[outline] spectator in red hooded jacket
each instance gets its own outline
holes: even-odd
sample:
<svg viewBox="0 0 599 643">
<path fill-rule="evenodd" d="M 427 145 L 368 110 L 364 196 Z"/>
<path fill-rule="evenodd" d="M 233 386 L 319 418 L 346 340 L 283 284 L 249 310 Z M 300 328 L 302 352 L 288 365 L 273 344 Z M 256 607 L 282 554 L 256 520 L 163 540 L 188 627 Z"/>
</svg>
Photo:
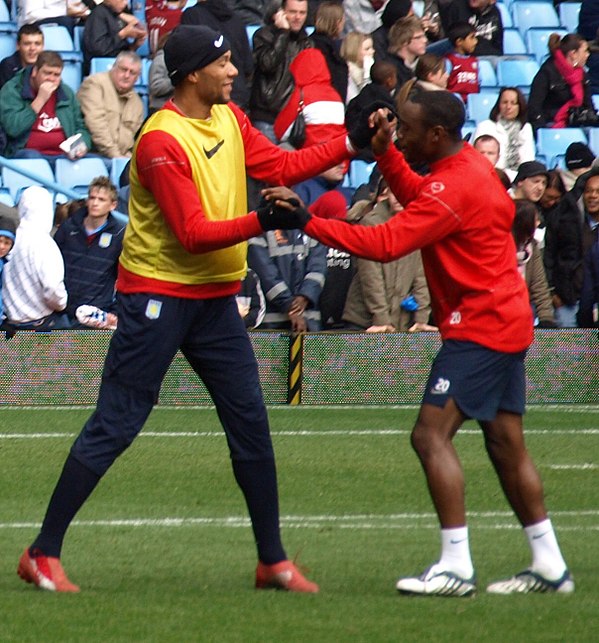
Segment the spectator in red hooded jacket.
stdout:
<svg viewBox="0 0 599 643">
<path fill-rule="evenodd" d="M 340 96 L 331 83 L 331 76 L 322 53 L 316 49 L 306 49 L 298 54 L 290 65 L 290 71 L 294 79 L 295 87 L 283 108 L 275 120 L 274 127 L 275 134 L 281 142 L 287 142 L 293 124 L 301 108 L 299 103 L 303 100 L 303 109 L 306 137 L 302 147 L 321 143 L 344 132 L 345 106 Z"/>
</svg>

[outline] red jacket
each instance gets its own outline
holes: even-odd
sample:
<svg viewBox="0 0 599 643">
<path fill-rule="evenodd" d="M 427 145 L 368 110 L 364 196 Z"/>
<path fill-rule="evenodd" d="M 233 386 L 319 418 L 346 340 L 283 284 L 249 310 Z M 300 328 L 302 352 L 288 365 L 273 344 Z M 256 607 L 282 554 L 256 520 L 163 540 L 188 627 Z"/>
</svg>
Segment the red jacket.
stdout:
<svg viewBox="0 0 599 643">
<path fill-rule="evenodd" d="M 346 132 L 344 124 L 345 116 L 345 106 L 338 93 L 331 84 L 331 76 L 324 55 L 317 49 L 311 48 L 300 52 L 294 59 L 290 66 L 290 71 L 294 79 L 295 86 L 288 100 L 275 120 L 274 125 L 275 134 L 280 141 L 284 142 L 298 113 L 300 102 L 300 95 L 303 95 L 304 106 L 303 111 L 306 124 L 306 140 L 303 147 L 322 143 Z"/>
<path fill-rule="evenodd" d="M 492 349 L 505 352 L 520 352 L 531 343 L 533 336 L 532 316 L 526 285 L 518 271 L 514 243 L 511 231 L 515 208 L 490 164 L 481 163 L 479 154 L 468 144 L 464 142 L 462 150 L 433 164 L 429 175 L 423 177 L 411 171 L 402 154 L 392 146 L 377 162 L 391 189 L 406 209 L 386 223 L 373 227 L 352 226 L 344 222 L 324 220 L 313 217 L 304 231 L 324 244 L 376 261 L 391 261 L 420 248 L 431 297 L 434 318 L 443 338 L 472 341 Z"/>
</svg>

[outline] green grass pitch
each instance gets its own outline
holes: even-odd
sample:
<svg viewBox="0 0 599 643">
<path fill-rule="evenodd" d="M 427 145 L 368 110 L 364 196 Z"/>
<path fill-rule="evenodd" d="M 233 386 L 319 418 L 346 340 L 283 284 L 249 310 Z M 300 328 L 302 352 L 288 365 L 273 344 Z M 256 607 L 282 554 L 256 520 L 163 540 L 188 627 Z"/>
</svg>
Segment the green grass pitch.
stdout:
<svg viewBox="0 0 599 643">
<path fill-rule="evenodd" d="M 398 576 L 420 572 L 438 556 L 439 534 L 424 479 L 408 441 L 416 410 L 384 407 L 273 408 L 269 410 L 278 464 L 283 537 L 290 558 L 296 556 L 322 590 L 317 596 L 254 591 L 255 549 L 242 497 L 234 482 L 223 435 L 213 410 L 157 408 L 134 445 L 112 468 L 78 516 L 67 535 L 62 562 L 72 580 L 83 587 L 79 595 L 56 595 L 34 589 L 16 577 L 17 558 L 36 533 L 49 497 L 71 443 L 90 411 L 62 409 L 18 409 L 2 407 L 0 411 L 0 642 L 9 641 L 463 641 L 598 641 L 599 633 L 599 407 L 532 407 L 525 417 L 528 445 L 543 478 L 548 507 L 577 586 L 575 595 L 492 596 L 484 594 L 486 583 L 521 570 L 530 562 L 526 542 L 499 489 L 476 425 L 468 422 L 455 440 L 465 470 L 472 550 L 479 580 L 479 593 L 472 599 L 414 598 L 398 596 L 393 586 Z"/>
</svg>

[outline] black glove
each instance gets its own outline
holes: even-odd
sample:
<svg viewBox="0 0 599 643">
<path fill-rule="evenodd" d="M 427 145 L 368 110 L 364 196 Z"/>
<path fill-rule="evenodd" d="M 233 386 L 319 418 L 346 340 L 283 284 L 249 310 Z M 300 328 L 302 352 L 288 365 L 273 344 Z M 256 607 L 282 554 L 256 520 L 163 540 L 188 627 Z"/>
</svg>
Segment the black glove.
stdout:
<svg viewBox="0 0 599 643">
<path fill-rule="evenodd" d="M 377 131 L 375 127 L 370 127 L 368 123 L 371 114 L 379 109 L 384 108 L 389 109 L 388 120 L 391 121 L 397 116 L 391 103 L 381 100 L 377 100 L 364 107 L 355 122 L 348 127 L 348 136 L 353 146 L 357 149 L 362 149 L 370 146 L 371 140 L 374 135 Z"/>
<path fill-rule="evenodd" d="M 297 199 L 291 198 L 286 201 L 295 207 L 292 211 L 275 205 L 269 202 L 258 207 L 256 211 L 260 225 L 266 231 L 280 229 L 303 229 L 312 216 L 306 209 L 301 207 Z"/>
</svg>

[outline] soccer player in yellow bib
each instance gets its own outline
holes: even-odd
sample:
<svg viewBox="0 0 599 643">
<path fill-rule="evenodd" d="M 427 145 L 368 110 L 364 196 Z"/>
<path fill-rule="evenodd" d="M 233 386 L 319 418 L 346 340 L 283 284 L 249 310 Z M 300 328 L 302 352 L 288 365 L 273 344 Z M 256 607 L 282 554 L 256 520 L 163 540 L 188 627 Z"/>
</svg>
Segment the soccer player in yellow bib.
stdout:
<svg viewBox="0 0 599 643">
<path fill-rule="evenodd" d="M 347 159 L 355 152 L 345 133 L 324 144 L 294 152 L 282 151 L 252 127 L 246 115 L 229 100 L 237 70 L 230 61 L 230 46 L 224 36 L 204 26 L 181 25 L 172 33 L 165 47 L 165 62 L 175 89 L 173 99 L 147 121 L 136 142 L 131 162 L 129 220 L 123 243 L 117 286 L 119 323 L 110 343 L 96 409 L 74 443 L 53 494 L 39 535 L 21 557 L 18 573 L 25 580 L 50 591 L 75 592 L 80 589 L 67 578 L 60 562 L 63 539 L 70 523 L 106 471 L 138 434 L 156 402 L 162 380 L 176 352 L 180 349 L 211 395 L 227 437 L 235 478 L 244 495 L 252 523 L 258 556 L 255 584 L 257 588 L 275 587 L 298 592 L 318 592 L 318 586 L 304 577 L 287 557 L 281 541 L 275 461 L 255 357 L 234 297 L 246 272 L 246 240 L 280 226 L 270 207 L 247 214 L 246 173 L 275 185 L 295 184 Z"/>
</svg>

